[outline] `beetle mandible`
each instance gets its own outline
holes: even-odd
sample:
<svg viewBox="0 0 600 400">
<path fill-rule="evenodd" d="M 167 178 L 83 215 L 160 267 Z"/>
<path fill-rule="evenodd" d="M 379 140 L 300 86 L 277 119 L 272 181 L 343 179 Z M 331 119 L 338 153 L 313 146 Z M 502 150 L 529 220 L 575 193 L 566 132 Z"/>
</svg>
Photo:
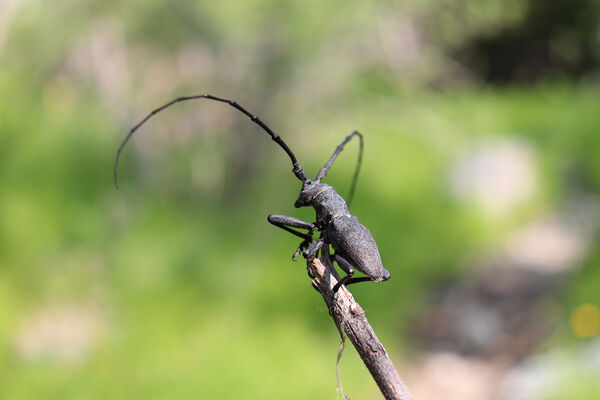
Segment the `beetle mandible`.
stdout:
<svg viewBox="0 0 600 400">
<path fill-rule="evenodd" d="M 309 179 L 292 151 L 279 135 L 271 130 L 262 120 L 232 100 L 221 98 L 208 94 L 179 97 L 154 110 L 130 130 L 117 151 L 114 167 L 114 177 L 115 185 L 118 189 L 117 173 L 121 152 L 133 134 L 152 116 L 176 103 L 196 99 L 206 99 L 228 104 L 244 114 L 263 129 L 285 151 L 292 163 L 292 172 L 302 183 L 301 191 L 294 207 L 312 206 L 316 213 L 316 222 L 310 223 L 291 216 L 272 214 L 267 218 L 270 223 L 303 239 L 295 255 L 302 251 L 305 258 L 313 256 L 324 246 L 331 246 L 334 251 L 332 259 L 348 274 L 337 282 L 333 290 L 334 294 L 341 286 L 364 281 L 387 281 L 391 274 L 383 266 L 377 245 L 370 231 L 351 214 L 345 200 L 332 186 L 322 182 L 331 166 L 346 144 L 354 137 L 358 137 L 360 141 L 360 149 L 362 153 L 362 135 L 356 131 L 349 135 L 337 147 L 331 157 L 319 171 L 314 180 Z M 350 193 L 352 197 L 360 163 L 359 155 L 359 164 L 355 173 Z M 353 277 L 354 269 L 364 273 L 367 277 Z M 313 232 L 321 232 L 320 237 L 313 242 Z M 307 234 L 293 228 L 309 230 Z"/>
</svg>

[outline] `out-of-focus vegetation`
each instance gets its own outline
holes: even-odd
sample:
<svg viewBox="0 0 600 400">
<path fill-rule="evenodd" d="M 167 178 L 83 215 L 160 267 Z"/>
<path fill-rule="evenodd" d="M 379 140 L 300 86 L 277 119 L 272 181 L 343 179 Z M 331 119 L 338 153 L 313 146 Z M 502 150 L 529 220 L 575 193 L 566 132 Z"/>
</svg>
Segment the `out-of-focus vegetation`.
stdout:
<svg viewBox="0 0 600 400">
<path fill-rule="evenodd" d="M 4 399 L 73 398 L 334 398 L 338 334 L 305 272 L 304 263 L 289 260 L 299 241 L 266 223 L 267 213 L 283 213 L 311 220 L 314 212 L 292 208 L 300 188 L 282 151 L 242 115 L 223 105 L 207 102 L 182 104 L 159 115 L 135 135 L 121 161 L 120 192 L 111 183 L 115 152 L 126 131 L 152 109 L 175 96 L 203 92 L 233 98 L 257 114 L 286 139 L 307 171 L 314 174 L 341 140 L 355 128 L 366 138 L 363 166 L 352 211 L 372 230 L 392 279 L 388 283 L 355 285 L 353 292 L 398 366 L 406 372 L 418 357 L 407 327 L 423 312 L 433 287 L 459 279 L 483 258 L 498 251 L 517 229 L 541 216 L 560 212 L 573 204 L 596 204 L 600 180 L 599 2 L 553 2 L 551 12 L 545 13 L 546 2 L 486 1 L 465 5 L 457 1 L 432 2 L 310 1 L 181 2 L 159 1 L 6 1 L 0 3 L 0 397 Z M 590 224 L 580 257 L 562 280 L 564 286 L 546 317 L 557 321 L 553 335 L 538 347 L 574 353 L 597 342 L 594 308 L 600 306 L 600 262 L 593 209 L 582 218 Z M 482 180 L 474 190 L 462 187 L 460 163 L 472 148 L 506 145 L 523 150 L 531 162 L 526 188 L 508 186 L 508 193 L 478 195 L 504 173 Z M 590 399 L 598 397 L 598 374 L 575 365 L 544 399 Z M 341 364 L 345 390 L 352 398 L 377 398 L 378 390 L 352 348 L 347 349 Z M 344 195 L 348 191 L 356 157 L 356 144 L 346 149 L 327 178 Z"/>
</svg>

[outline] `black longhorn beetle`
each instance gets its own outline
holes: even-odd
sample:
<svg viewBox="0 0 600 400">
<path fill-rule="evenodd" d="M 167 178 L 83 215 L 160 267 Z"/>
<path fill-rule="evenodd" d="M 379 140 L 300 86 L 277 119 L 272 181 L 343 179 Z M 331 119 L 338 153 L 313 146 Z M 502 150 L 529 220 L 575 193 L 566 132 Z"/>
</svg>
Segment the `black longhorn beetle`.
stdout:
<svg viewBox="0 0 600 400">
<path fill-rule="evenodd" d="M 349 198 L 352 197 L 360 166 L 363 145 L 361 133 L 355 131 L 344 139 L 337 147 L 331 157 L 319 171 L 314 181 L 309 179 L 291 150 L 278 134 L 274 132 L 259 118 L 234 101 L 213 96 L 208 94 L 179 97 L 154 110 L 130 130 L 117 151 L 114 168 L 114 177 L 115 185 L 118 189 L 117 171 L 121 152 L 133 134 L 152 116 L 178 102 L 196 99 L 206 99 L 228 104 L 243 113 L 270 135 L 272 139 L 287 153 L 292 163 L 292 172 L 302 183 L 302 188 L 294 207 L 311 206 L 316 210 L 316 222 L 312 223 L 289 216 L 272 214 L 267 217 L 269 222 L 303 239 L 293 258 L 302 251 L 305 258 L 315 255 L 322 247 L 331 245 L 335 252 L 331 258 L 348 274 L 337 282 L 333 290 L 334 294 L 343 284 L 347 285 L 363 281 L 387 281 L 391 275 L 383 266 L 377 245 L 370 231 L 351 214 L 344 198 L 331 186 L 322 182 L 334 161 L 347 143 L 357 135 L 360 141 L 359 161 L 354 176 Z M 366 277 L 353 277 L 354 268 L 368 276 Z M 313 242 L 313 235 L 315 231 L 322 233 L 319 238 Z M 307 229 L 308 233 L 300 232 L 292 228 Z"/>
</svg>

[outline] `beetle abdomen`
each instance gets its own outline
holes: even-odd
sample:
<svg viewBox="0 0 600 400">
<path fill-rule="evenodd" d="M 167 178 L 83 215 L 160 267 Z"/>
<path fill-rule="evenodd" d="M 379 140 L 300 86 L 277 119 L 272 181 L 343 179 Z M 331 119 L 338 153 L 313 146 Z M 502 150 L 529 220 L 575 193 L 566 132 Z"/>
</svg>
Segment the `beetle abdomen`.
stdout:
<svg viewBox="0 0 600 400">
<path fill-rule="evenodd" d="M 331 220 L 327 230 L 332 246 L 336 253 L 344 258 L 354 267 L 359 271 L 371 277 L 376 281 L 384 281 L 390 278 L 390 273 L 383 266 L 377 245 L 370 231 L 363 225 L 358 220 L 355 216 L 349 215 L 341 215 Z"/>
</svg>

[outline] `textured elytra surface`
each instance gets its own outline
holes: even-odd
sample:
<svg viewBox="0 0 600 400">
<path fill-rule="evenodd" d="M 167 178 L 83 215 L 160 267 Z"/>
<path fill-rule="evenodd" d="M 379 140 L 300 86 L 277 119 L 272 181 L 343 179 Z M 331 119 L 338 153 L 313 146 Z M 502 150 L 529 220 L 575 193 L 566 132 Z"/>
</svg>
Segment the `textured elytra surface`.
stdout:
<svg viewBox="0 0 600 400">
<path fill-rule="evenodd" d="M 377 245 L 370 231 L 363 225 L 358 220 L 355 216 L 349 215 L 342 215 L 331 220 L 328 229 L 328 233 L 336 240 L 332 240 L 332 246 L 336 252 L 350 262 L 356 269 L 365 274 L 370 276 L 377 281 L 388 279 L 390 274 L 383 266 Z"/>
</svg>

